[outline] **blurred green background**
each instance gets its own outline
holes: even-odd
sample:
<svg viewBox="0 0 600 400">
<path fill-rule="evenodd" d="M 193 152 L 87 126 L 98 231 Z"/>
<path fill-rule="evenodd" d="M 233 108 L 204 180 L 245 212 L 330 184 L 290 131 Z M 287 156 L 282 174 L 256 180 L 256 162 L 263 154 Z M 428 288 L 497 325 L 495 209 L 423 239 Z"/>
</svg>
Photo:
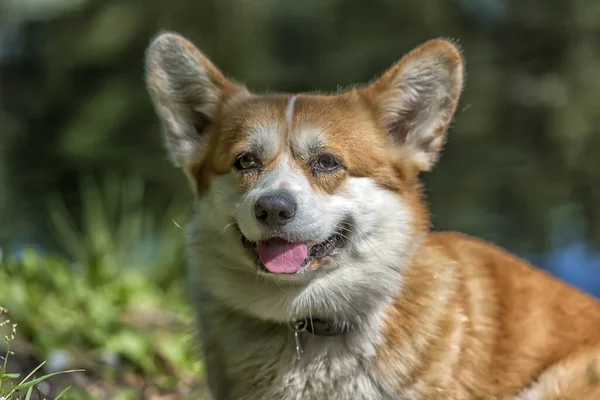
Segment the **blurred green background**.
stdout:
<svg viewBox="0 0 600 400">
<path fill-rule="evenodd" d="M 161 132 L 144 85 L 143 53 L 151 38 L 162 29 L 175 30 L 190 38 L 229 76 L 259 91 L 329 90 L 372 79 L 420 42 L 440 36 L 458 39 L 467 62 L 467 85 L 440 163 L 433 172 L 424 176 L 435 228 L 458 230 L 483 237 L 507 248 L 595 296 L 600 296 L 600 146 L 600 3 L 592 0 L 549 1 L 517 0 L 308 0 L 298 1 L 254 0 L 3 0 L 0 7 L 0 304 L 20 327 L 14 345 L 13 367 L 24 371 L 47 359 L 46 370 L 84 366 L 87 372 L 62 379 L 94 398 L 133 398 L 143 391 L 147 399 L 167 392 L 180 399 L 202 392 L 202 372 L 190 340 L 192 314 L 185 301 L 181 226 L 189 214 L 192 199 L 183 176 L 169 162 L 161 141 Z M 65 384 L 61 381 L 44 388 L 49 394 Z"/>
</svg>

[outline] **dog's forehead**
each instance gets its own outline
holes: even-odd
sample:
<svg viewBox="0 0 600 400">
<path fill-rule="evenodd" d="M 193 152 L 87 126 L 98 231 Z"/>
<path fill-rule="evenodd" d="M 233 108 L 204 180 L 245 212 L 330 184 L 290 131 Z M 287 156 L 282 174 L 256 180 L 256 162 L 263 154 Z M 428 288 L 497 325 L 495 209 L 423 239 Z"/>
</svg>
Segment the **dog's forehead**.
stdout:
<svg viewBox="0 0 600 400">
<path fill-rule="evenodd" d="M 290 152 L 297 156 L 304 156 L 345 136 L 354 114 L 348 113 L 348 106 L 337 99 L 327 96 L 289 95 L 273 95 L 271 96 L 254 96 L 237 105 L 225 119 L 223 125 L 224 141 L 231 143 L 231 148 L 251 150 L 268 159 L 273 158 L 283 152 Z"/>
</svg>

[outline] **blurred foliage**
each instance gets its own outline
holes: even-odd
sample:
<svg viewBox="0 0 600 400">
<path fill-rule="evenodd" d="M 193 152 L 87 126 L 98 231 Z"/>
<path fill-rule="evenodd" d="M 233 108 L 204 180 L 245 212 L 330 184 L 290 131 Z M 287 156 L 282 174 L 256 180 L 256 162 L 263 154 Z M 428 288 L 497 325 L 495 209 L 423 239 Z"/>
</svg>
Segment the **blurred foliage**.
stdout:
<svg viewBox="0 0 600 400">
<path fill-rule="evenodd" d="M 171 205 L 165 209 L 162 217 L 150 207 L 146 196 L 147 184 L 138 177 L 121 178 L 115 175 L 106 175 L 100 183 L 88 176 L 81 180 L 80 214 L 76 221 L 62 198 L 54 196 L 47 206 L 54 240 L 65 255 L 71 260 L 80 260 L 81 265 L 76 265 L 74 269 L 86 271 L 91 283 L 101 284 L 107 275 L 115 277 L 134 269 L 136 273 L 149 274 L 161 288 L 167 288 L 181 280 L 185 258 L 183 229 L 177 221 L 183 223 L 188 219 L 189 206 L 182 202 L 172 201 Z"/>
<path fill-rule="evenodd" d="M 137 380 L 148 380 L 160 389 L 173 389 L 196 382 L 201 375 L 201 368 L 193 341 L 192 310 L 186 302 L 181 283 L 183 260 L 183 231 L 173 220 L 161 221 L 147 211 L 143 199 L 144 184 L 135 178 L 125 179 L 107 178 L 100 184 L 88 178 L 82 184 L 82 231 L 75 227 L 64 207 L 57 201 L 51 204 L 50 217 L 58 243 L 64 243 L 63 256 L 41 252 L 33 248 L 24 248 L 0 259 L 0 303 L 9 310 L 11 319 L 18 322 L 22 348 L 33 357 L 48 360 L 44 367 L 51 373 L 68 368 L 84 368 L 94 378 L 120 382 L 127 373 L 140 376 Z M 169 214 L 184 217 L 186 209 L 173 206 Z"/>
<path fill-rule="evenodd" d="M 600 244 L 600 165 L 595 155 L 600 149 L 600 114 L 596 112 L 600 89 L 600 49 L 597 45 L 600 23 L 600 3 L 589 0 L 539 3 L 533 0 L 431 0 L 427 2 L 378 0 L 306 0 L 300 3 L 271 0 L 216 0 L 165 2 L 154 0 L 64 0 L 58 1 L 14 0 L 5 2 L 0 25 L 4 34 L 0 46 L 0 109 L 1 151 L 0 182 L 5 191 L 0 195 L 0 237 L 4 240 L 34 240 L 48 244 L 47 232 L 39 226 L 50 192 L 61 191 L 70 210 L 79 210 L 76 194 L 80 175 L 111 172 L 139 174 L 148 184 L 154 210 L 162 214 L 170 198 L 189 195 L 183 176 L 170 165 L 162 147 L 158 119 L 154 116 L 143 82 L 143 54 L 150 39 L 161 29 L 174 29 L 189 37 L 230 76 L 258 90 L 331 90 L 341 85 L 370 80 L 411 48 L 429 38 L 443 36 L 459 39 L 467 61 L 467 87 L 443 159 L 434 172 L 427 175 L 429 199 L 437 227 L 457 229 L 476 234 L 516 249 L 539 250 L 547 247 L 554 230 L 555 210 L 564 205 L 574 206 L 585 223 L 586 238 Z"/>
<path fill-rule="evenodd" d="M 23 348 L 29 348 L 29 356 L 49 360 L 44 366 L 49 373 L 69 368 L 84 368 L 95 379 L 122 382 L 123 376 L 137 374 L 162 389 L 174 389 L 183 384 L 190 384 L 201 377 L 201 368 L 192 335 L 191 312 L 181 293 L 174 287 L 166 292 L 141 272 L 128 272 L 95 281 L 86 273 L 53 256 L 42 256 L 32 251 L 25 251 L 21 260 L 8 259 L 0 264 L 0 303 L 7 306 L 12 320 L 18 321 Z"/>
</svg>

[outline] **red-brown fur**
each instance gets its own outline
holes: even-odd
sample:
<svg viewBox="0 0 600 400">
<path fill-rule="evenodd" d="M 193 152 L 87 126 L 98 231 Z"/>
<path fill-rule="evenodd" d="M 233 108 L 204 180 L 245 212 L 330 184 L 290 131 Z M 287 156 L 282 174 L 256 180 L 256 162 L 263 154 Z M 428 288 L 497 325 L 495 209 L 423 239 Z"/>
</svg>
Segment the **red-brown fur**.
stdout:
<svg viewBox="0 0 600 400">
<path fill-rule="evenodd" d="M 455 233 L 431 233 L 406 273 L 403 293 L 388 312 L 386 335 L 388 342 L 379 349 L 378 356 L 384 370 L 390 370 L 384 366 L 396 359 L 409 360 L 412 367 L 407 375 L 398 377 L 399 385 L 417 384 L 425 398 L 473 399 L 475 395 L 489 395 L 491 399 L 509 399 L 541 377 L 539 392 L 547 392 L 554 384 L 565 387 L 561 393 L 530 398 L 541 399 L 600 399 L 599 369 L 592 364 L 600 354 L 600 306 L 598 302 L 498 248 L 483 241 Z M 562 361 L 578 354 L 575 361 Z M 555 370 L 544 370 L 558 364 Z M 572 387 L 570 382 L 577 383 L 578 387 Z M 589 392 L 589 397 L 578 397 Z"/>
</svg>

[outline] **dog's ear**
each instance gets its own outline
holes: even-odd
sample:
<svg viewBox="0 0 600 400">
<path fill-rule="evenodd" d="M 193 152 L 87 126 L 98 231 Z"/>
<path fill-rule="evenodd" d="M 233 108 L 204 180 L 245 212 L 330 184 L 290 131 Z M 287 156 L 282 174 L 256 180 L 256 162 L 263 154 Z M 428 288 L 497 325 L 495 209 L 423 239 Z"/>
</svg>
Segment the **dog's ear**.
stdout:
<svg viewBox="0 0 600 400">
<path fill-rule="evenodd" d="M 394 144 L 404 157 L 409 158 L 422 171 L 429 171 L 436 162 L 445 140 L 447 130 L 457 106 L 463 86 L 463 62 L 460 52 L 456 46 L 445 40 L 431 40 L 411 51 L 373 83 L 365 88 L 362 92 L 374 108 L 381 127 L 387 131 Z"/>
<path fill-rule="evenodd" d="M 176 165 L 186 169 L 202 161 L 211 125 L 221 106 L 227 99 L 245 89 L 236 85 L 230 81 L 190 42 L 177 33 L 160 33 L 151 43 L 146 52 L 146 81 L 155 109 L 163 124 L 166 135 L 167 146 Z"/>
</svg>

